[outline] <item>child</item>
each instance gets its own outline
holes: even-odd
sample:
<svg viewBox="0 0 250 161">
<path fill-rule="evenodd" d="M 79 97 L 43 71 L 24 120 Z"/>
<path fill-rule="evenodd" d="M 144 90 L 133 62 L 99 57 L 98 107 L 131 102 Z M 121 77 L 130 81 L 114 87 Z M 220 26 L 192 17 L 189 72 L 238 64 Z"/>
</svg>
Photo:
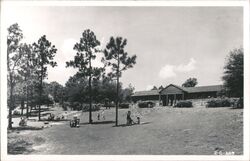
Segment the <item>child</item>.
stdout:
<svg viewBox="0 0 250 161">
<path fill-rule="evenodd" d="M 140 118 L 141 117 L 137 116 L 137 124 L 140 124 Z"/>
<path fill-rule="evenodd" d="M 100 119 L 100 113 L 98 113 L 97 118 L 99 121 Z"/>
</svg>

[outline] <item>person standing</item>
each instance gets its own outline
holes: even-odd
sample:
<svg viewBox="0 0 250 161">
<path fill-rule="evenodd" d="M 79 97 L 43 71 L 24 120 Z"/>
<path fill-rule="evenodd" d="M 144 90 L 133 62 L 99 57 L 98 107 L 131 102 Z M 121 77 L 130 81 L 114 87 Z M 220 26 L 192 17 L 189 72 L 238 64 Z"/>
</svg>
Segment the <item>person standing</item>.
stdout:
<svg viewBox="0 0 250 161">
<path fill-rule="evenodd" d="M 104 109 L 103 109 L 101 114 L 103 119 L 104 121 L 105 119 L 105 113 Z"/>
<path fill-rule="evenodd" d="M 131 111 L 128 111 L 127 116 L 127 125 L 132 125 L 134 122 L 131 117 Z"/>
</svg>

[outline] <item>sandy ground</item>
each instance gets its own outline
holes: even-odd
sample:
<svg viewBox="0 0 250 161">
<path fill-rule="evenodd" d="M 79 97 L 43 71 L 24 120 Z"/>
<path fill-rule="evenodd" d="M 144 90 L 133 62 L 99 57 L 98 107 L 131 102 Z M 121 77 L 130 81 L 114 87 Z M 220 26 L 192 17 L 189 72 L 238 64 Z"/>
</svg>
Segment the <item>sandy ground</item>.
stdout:
<svg viewBox="0 0 250 161">
<path fill-rule="evenodd" d="M 79 154 L 107 154 L 112 155 L 120 154 L 124 155 L 128 154 L 177 155 L 213 155 L 216 151 L 229 152 L 233 152 L 237 155 L 243 153 L 243 109 L 217 108 L 206 108 L 202 107 L 186 108 L 155 107 L 151 109 L 131 109 L 134 116 L 141 115 L 141 125 L 125 126 L 126 120 L 126 113 L 129 109 L 119 109 L 119 126 L 114 128 L 114 118 L 115 120 L 114 109 L 104 110 L 105 119 L 97 120 L 97 112 L 93 112 L 94 125 L 87 124 L 88 120 L 88 113 L 77 113 L 81 120 L 81 124 L 79 128 L 69 128 L 69 122 L 64 122 L 50 123 L 50 127 L 39 130 L 29 130 L 13 131 L 8 133 L 9 153 L 13 154 Z M 19 147 L 16 151 L 13 146 L 17 139 L 20 139 L 18 143 Z M 67 116 L 72 118 L 72 115 Z"/>
</svg>

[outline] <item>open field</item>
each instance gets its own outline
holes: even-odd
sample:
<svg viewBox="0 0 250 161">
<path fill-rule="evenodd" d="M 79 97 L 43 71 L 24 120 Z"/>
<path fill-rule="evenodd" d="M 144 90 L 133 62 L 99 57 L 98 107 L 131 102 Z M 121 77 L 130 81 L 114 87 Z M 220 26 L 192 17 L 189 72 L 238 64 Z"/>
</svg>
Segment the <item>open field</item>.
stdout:
<svg viewBox="0 0 250 161">
<path fill-rule="evenodd" d="M 129 154 L 178 155 L 213 155 L 215 151 L 229 152 L 233 152 L 238 155 L 243 153 L 243 109 L 217 108 L 206 108 L 202 107 L 186 108 L 157 107 L 150 109 L 133 109 L 132 113 L 136 111 L 142 115 L 140 125 L 125 126 L 126 120 L 126 113 L 129 109 L 119 109 L 119 126 L 115 128 L 113 120 L 115 119 L 114 109 L 105 110 L 105 120 L 102 119 L 97 122 L 97 112 L 93 113 L 94 125 L 87 124 L 88 118 L 88 113 L 79 113 L 81 120 L 80 128 L 69 128 L 69 122 L 58 122 L 50 123 L 50 127 L 40 130 L 36 129 L 22 130 L 14 130 L 8 133 L 9 153 L 12 154 L 76 154 L 80 155 L 87 154 L 107 154 L 112 155 L 120 154 L 124 155 Z"/>
</svg>

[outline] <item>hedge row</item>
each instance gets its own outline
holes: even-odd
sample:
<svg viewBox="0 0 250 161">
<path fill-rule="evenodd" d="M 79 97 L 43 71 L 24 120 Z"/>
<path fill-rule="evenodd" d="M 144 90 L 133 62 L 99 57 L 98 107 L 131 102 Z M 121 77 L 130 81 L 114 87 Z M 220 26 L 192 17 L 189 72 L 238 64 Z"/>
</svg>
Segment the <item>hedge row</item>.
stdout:
<svg viewBox="0 0 250 161">
<path fill-rule="evenodd" d="M 92 111 L 96 111 L 100 110 L 100 105 L 96 104 L 93 104 L 92 107 L 91 111 L 92 109 Z M 82 111 L 86 112 L 89 111 L 89 105 L 85 105 L 85 107 L 84 105 Z"/>
<path fill-rule="evenodd" d="M 231 103 L 230 99 L 215 99 L 207 101 L 207 103 L 206 107 L 230 107 L 232 103 Z"/>
<path fill-rule="evenodd" d="M 141 108 L 153 108 L 155 105 L 155 103 L 151 101 L 142 101 L 138 102 L 138 107 Z"/>
<path fill-rule="evenodd" d="M 118 105 L 120 106 L 119 107 L 122 109 L 128 109 L 129 107 L 129 103 L 122 103 Z"/>
<path fill-rule="evenodd" d="M 193 107 L 193 106 L 191 101 L 183 100 L 178 102 L 177 102 L 175 106 L 173 107 L 179 107 L 177 108 L 184 107 Z"/>
<path fill-rule="evenodd" d="M 81 111 L 79 110 L 85 111 L 89 111 L 89 104 L 87 104 L 83 103 L 83 104 L 79 102 L 64 102 L 63 106 L 64 110 L 67 110 L 67 108 L 71 108 L 72 110 L 76 110 Z M 100 105 L 98 104 L 92 104 L 92 111 L 96 111 L 100 110 Z"/>
<path fill-rule="evenodd" d="M 206 107 L 232 107 L 239 108 L 243 108 L 243 99 L 237 99 L 223 98 L 219 98 L 217 99 L 209 100 L 207 103 Z"/>
</svg>

